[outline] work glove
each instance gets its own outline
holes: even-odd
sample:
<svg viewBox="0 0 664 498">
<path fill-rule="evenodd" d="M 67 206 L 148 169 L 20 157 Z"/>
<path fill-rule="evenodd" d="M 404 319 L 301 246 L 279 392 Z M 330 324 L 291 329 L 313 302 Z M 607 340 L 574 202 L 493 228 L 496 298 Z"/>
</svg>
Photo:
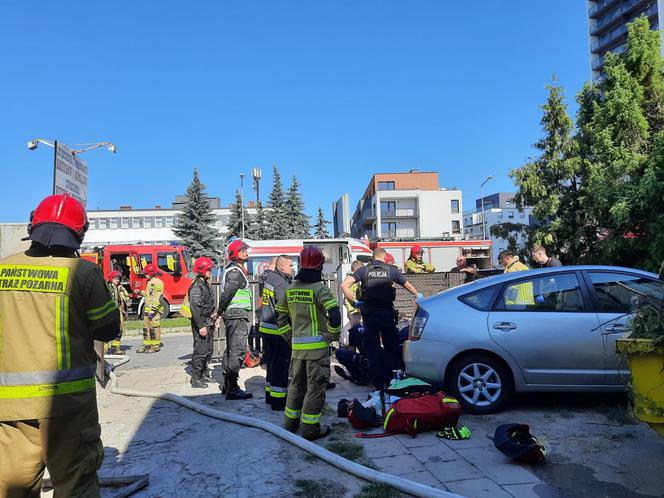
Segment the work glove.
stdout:
<svg viewBox="0 0 664 498">
<path fill-rule="evenodd" d="M 363 301 L 356 300 L 355 302 L 354 300 L 353 307 L 357 309 L 358 309 L 363 305 Z"/>
<path fill-rule="evenodd" d="M 535 301 L 539 304 L 544 304 L 545 300 L 545 299 L 543 295 L 537 295 Z"/>
</svg>

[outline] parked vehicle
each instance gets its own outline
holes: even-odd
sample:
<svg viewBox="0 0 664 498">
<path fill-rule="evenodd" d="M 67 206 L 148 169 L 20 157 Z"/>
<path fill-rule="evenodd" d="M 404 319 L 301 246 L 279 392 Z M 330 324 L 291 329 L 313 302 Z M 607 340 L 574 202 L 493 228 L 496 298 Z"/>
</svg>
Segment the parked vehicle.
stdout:
<svg viewBox="0 0 664 498">
<path fill-rule="evenodd" d="M 661 304 L 664 299 L 664 282 L 655 274 L 634 269 L 605 266 L 571 266 L 527 271 L 494 276 L 456 287 L 419 301 L 403 354 L 408 374 L 430 381 L 443 383 L 449 392 L 460 400 L 465 410 L 474 413 L 490 413 L 502 409 L 515 391 L 623 391 L 629 375 L 627 364 L 616 352 L 615 340 L 624 334 L 631 310 L 644 304 Z"/>
<path fill-rule="evenodd" d="M 188 273 L 192 271 L 192 262 L 188 247 L 177 245 L 111 245 L 81 253 L 81 257 L 94 262 L 100 265 L 107 280 L 112 271 L 120 271 L 122 276 L 121 282 L 129 292 L 132 299 L 130 311 L 141 315 L 143 298 L 136 292 L 145 289 L 147 278 L 143 270 L 146 265 L 152 263 L 156 264 L 162 273 L 160 277 L 164 284 L 164 295 L 169 307 L 168 313 L 176 312 L 180 307 L 192 281 Z"/>
</svg>

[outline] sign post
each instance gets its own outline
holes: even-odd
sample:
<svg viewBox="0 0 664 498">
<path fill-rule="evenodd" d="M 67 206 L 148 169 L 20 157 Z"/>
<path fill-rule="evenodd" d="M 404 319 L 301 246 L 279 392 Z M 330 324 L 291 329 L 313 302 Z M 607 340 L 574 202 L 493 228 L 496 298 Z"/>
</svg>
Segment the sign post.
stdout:
<svg viewBox="0 0 664 498">
<path fill-rule="evenodd" d="M 86 206 L 87 202 L 88 178 L 88 169 L 87 164 L 64 145 L 55 141 L 54 173 L 53 184 L 53 194 L 60 194 L 66 193 Z"/>
</svg>

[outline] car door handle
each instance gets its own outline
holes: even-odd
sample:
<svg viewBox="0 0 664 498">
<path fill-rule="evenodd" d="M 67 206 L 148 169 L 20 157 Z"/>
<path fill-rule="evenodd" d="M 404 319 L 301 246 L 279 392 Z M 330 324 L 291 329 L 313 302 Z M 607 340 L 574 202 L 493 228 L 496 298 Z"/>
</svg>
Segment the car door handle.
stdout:
<svg viewBox="0 0 664 498">
<path fill-rule="evenodd" d="M 513 330 L 517 328 L 517 327 L 514 323 L 508 322 L 498 322 L 493 324 L 493 328 L 495 329 L 504 330 Z"/>
<path fill-rule="evenodd" d="M 615 325 L 610 325 L 606 327 L 605 326 L 605 331 L 609 333 L 620 333 L 625 332 L 628 330 L 626 326 L 618 324 L 613 324 Z"/>
</svg>

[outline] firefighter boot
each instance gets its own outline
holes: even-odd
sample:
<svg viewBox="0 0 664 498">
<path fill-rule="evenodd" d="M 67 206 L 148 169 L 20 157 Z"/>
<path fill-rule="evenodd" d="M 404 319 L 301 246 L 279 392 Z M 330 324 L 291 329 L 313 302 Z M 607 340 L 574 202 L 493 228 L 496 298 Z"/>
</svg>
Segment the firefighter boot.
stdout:
<svg viewBox="0 0 664 498">
<path fill-rule="evenodd" d="M 237 382 L 239 375 L 236 373 L 231 373 L 227 376 L 229 377 L 228 383 L 226 387 L 226 400 L 245 400 L 253 398 L 252 394 L 246 392 L 240 388 Z"/>
<path fill-rule="evenodd" d="M 201 376 L 200 374 L 196 373 L 192 373 L 191 382 L 191 386 L 194 388 L 206 388 L 209 386 Z"/>
</svg>

